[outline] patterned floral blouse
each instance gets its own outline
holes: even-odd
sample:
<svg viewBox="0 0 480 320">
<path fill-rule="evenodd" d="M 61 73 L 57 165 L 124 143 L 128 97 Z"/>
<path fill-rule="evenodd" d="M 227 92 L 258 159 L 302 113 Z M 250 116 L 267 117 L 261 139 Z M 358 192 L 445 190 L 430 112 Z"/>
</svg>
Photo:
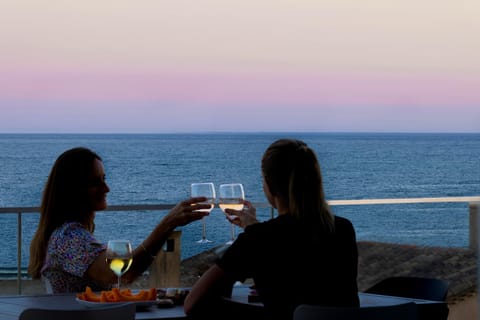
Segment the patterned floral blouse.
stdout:
<svg viewBox="0 0 480 320">
<path fill-rule="evenodd" d="M 45 262 L 41 272 L 43 277 L 48 281 L 53 293 L 83 292 L 88 284 L 94 291 L 109 290 L 111 287 L 106 287 L 94 282 L 87 278 L 86 272 L 89 267 L 102 251 L 106 249 L 105 245 L 98 242 L 93 235 L 81 223 L 75 222 L 69 222 L 54 230 L 49 240 Z"/>
</svg>

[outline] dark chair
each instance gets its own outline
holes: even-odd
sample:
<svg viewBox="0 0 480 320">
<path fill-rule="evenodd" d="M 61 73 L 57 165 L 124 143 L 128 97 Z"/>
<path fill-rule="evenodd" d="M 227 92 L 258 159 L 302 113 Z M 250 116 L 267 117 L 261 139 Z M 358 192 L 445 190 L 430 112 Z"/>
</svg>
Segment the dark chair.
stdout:
<svg viewBox="0 0 480 320">
<path fill-rule="evenodd" d="M 365 307 L 351 308 L 353 307 L 328 307 L 317 305 L 313 305 L 303 304 L 298 306 L 294 311 L 293 320 L 353 320 L 351 319 L 360 320 L 417 320 L 417 307 L 415 303 L 411 302 L 402 304 L 385 306 Z"/>
<path fill-rule="evenodd" d="M 134 303 L 121 303 L 123 304 L 115 305 L 103 306 L 96 308 L 86 308 L 86 307 L 73 310 L 51 309 L 30 308 L 23 311 L 19 316 L 19 320 L 94 320 L 105 320 L 109 319 L 122 320 L 134 320 L 135 318 L 136 307 Z"/>
<path fill-rule="evenodd" d="M 388 295 L 397 296 L 436 301 L 445 301 L 447 296 L 449 284 L 445 280 L 434 278 L 413 277 L 405 276 L 400 277 L 392 277 L 382 280 L 365 291 L 363 292 L 370 293 Z"/>
</svg>

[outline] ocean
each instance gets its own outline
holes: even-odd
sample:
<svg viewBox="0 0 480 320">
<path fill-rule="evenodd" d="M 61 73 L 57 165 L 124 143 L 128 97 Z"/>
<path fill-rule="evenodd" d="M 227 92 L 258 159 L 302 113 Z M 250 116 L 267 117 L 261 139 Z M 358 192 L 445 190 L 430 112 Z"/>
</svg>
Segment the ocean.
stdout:
<svg viewBox="0 0 480 320">
<path fill-rule="evenodd" d="M 295 138 L 303 140 L 315 150 L 321 165 L 326 196 L 330 200 L 389 198 L 480 196 L 480 134 L 425 133 L 219 133 L 185 134 L 0 134 L 0 207 L 39 206 L 43 188 L 52 165 L 59 154 L 69 148 L 83 146 L 93 149 L 103 158 L 110 191 L 107 202 L 111 205 L 175 203 L 189 196 L 190 182 L 212 182 L 216 184 L 235 182 L 243 183 L 247 199 L 253 202 L 266 202 L 263 192 L 260 169 L 261 156 L 270 143 L 279 138 Z M 436 203 L 426 204 L 332 206 L 334 213 L 349 218 L 356 229 L 357 239 L 433 246 L 468 247 L 468 204 Z M 135 246 L 139 244 L 166 212 L 99 212 L 96 217 L 96 237 L 103 242 L 113 238 L 129 238 Z M 198 221 L 182 228 L 182 259 L 229 241 L 230 227 L 220 209 L 215 208 L 207 219 L 207 236 L 212 242 L 208 244 L 195 243 L 201 238 L 202 225 Z M 0 268 L 16 268 L 16 214 L 2 214 L 0 218 Z M 22 220 L 22 265 L 27 266 L 29 245 L 38 221 L 38 214 L 25 214 Z M 270 217 L 269 209 L 258 209 L 259 218 L 264 221 Z"/>
</svg>

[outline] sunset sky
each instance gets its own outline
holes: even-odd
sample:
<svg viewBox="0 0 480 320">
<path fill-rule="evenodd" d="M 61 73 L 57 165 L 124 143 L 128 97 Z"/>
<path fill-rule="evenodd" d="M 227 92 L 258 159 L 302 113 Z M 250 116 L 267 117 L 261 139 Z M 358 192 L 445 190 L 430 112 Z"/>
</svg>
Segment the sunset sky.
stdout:
<svg viewBox="0 0 480 320">
<path fill-rule="evenodd" d="M 0 133 L 35 132 L 122 132 L 263 131 L 376 131 L 415 132 L 480 132 L 480 1 L 472 0 L 122 0 L 3 0 L 0 7 Z"/>
</svg>

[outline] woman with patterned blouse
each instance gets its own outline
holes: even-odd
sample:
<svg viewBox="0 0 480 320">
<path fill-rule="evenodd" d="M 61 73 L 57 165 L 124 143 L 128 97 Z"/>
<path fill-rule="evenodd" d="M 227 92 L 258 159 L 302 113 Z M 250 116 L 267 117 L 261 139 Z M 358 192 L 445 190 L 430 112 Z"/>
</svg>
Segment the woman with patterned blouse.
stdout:
<svg viewBox="0 0 480 320">
<path fill-rule="evenodd" d="M 28 270 L 34 279 L 43 278 L 53 293 L 76 292 L 84 291 L 87 285 L 94 290 L 108 290 L 118 279 L 107 265 L 105 256 L 106 246 L 96 240 L 93 234 L 95 226 L 94 221 L 96 211 L 103 210 L 107 207 L 106 195 L 110 190 L 105 180 L 105 173 L 102 160 L 96 153 L 86 148 L 78 147 L 66 151 L 58 157 L 47 180 L 42 199 L 39 224 L 30 246 L 30 258 Z M 188 199 L 177 204 L 155 227 L 145 240 L 134 250 L 132 265 L 122 278 L 123 281 L 130 282 L 140 275 L 152 262 L 154 257 L 164 244 L 171 232 L 178 226 L 183 226 L 208 214 L 199 210 L 210 206 L 198 203 L 206 199 L 200 197 Z"/>
</svg>

